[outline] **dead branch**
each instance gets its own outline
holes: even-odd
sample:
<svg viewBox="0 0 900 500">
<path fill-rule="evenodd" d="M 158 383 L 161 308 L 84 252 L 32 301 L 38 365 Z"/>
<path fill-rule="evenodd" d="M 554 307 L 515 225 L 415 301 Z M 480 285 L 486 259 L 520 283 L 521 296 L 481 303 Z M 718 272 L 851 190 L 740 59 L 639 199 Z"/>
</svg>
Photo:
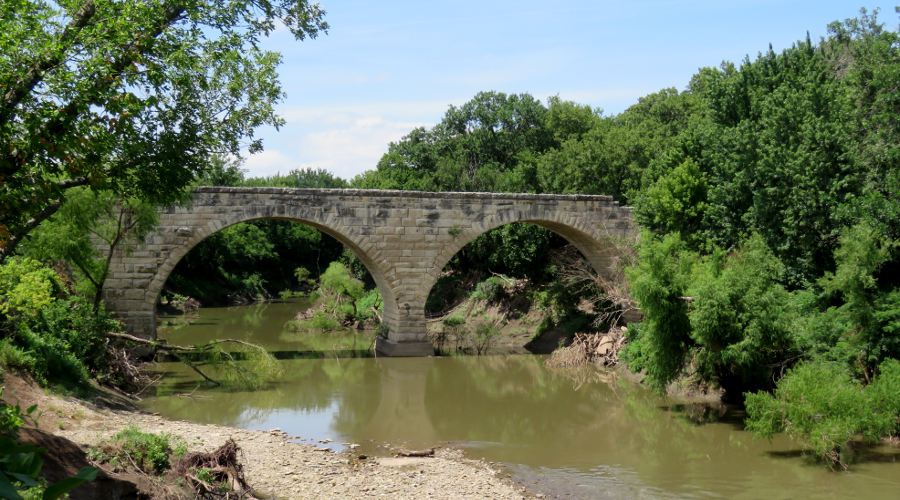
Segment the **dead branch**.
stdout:
<svg viewBox="0 0 900 500">
<path fill-rule="evenodd" d="M 394 455 L 400 457 L 434 457 L 435 453 L 435 448 L 427 448 L 429 449 L 417 450 L 411 450 L 399 449 L 394 451 Z"/>
<path fill-rule="evenodd" d="M 253 499 L 258 497 L 244 476 L 243 467 L 238 458 L 239 448 L 233 439 L 228 439 L 221 447 L 211 452 L 196 452 L 188 454 L 177 462 L 173 468 L 176 474 L 186 479 L 198 498 L 240 498 Z M 206 480 L 200 478 L 198 472 L 202 470 Z"/>
<path fill-rule="evenodd" d="M 574 246 L 568 245 L 554 252 L 551 258 L 557 265 L 559 279 L 567 287 L 586 299 L 597 313 L 594 322 L 595 326 L 607 325 L 614 326 L 622 323 L 625 317 L 638 311 L 636 303 L 630 295 L 624 270 L 635 261 L 634 247 L 625 242 L 610 249 L 610 257 L 611 265 L 602 273 L 595 269 Z"/>
<path fill-rule="evenodd" d="M 553 352 L 546 362 L 547 366 L 559 368 L 568 368 L 594 364 L 605 366 L 616 366 L 619 362 L 619 353 L 627 342 L 626 329 L 622 327 L 615 327 L 608 332 L 592 334 L 586 333 L 576 333 L 572 343 L 568 346 L 559 348 Z"/>
<path fill-rule="evenodd" d="M 264 352 L 264 348 L 258 345 L 237 339 L 216 339 L 199 346 L 182 346 L 170 344 L 162 340 L 147 339 L 120 332 L 107 332 L 107 337 L 118 339 L 150 347 L 158 351 L 166 352 L 173 355 L 180 361 L 200 376 L 208 383 L 218 387 L 222 383 L 210 377 L 199 368 L 198 364 L 192 361 L 186 354 L 207 354 L 212 352 L 217 346 L 225 344 L 235 344 Z M 225 357 L 230 362 L 236 362 L 235 356 L 226 351 L 221 351 L 217 354 Z"/>
</svg>

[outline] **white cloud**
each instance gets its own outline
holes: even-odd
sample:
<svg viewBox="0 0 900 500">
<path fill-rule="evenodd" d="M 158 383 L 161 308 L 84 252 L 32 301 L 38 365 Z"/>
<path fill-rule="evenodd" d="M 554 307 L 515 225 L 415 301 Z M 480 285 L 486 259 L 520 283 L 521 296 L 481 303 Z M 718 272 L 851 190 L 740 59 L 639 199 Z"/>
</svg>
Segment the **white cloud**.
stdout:
<svg viewBox="0 0 900 500">
<path fill-rule="evenodd" d="M 434 102 L 379 102 L 359 105 L 317 106 L 281 110 L 281 114 L 286 120 L 286 124 L 278 134 L 266 138 L 267 149 L 258 155 L 250 156 L 245 165 L 248 176 L 265 176 L 302 167 L 323 168 L 342 178 L 349 179 L 366 170 L 373 169 L 390 144 L 400 139 L 414 128 L 420 126 L 429 126 L 438 121 L 447 104 Z"/>
<path fill-rule="evenodd" d="M 338 125 L 329 128 L 304 134 L 300 139 L 298 148 L 302 154 L 303 160 L 300 165 L 327 169 L 341 178 L 349 179 L 366 170 L 373 169 L 381 157 L 387 150 L 390 143 L 398 141 L 411 130 L 422 123 L 390 120 L 380 116 L 359 116 L 345 115 Z"/>
<path fill-rule="evenodd" d="M 258 153 L 248 156 L 244 164 L 248 177 L 258 177 L 271 176 L 279 173 L 286 173 L 292 169 L 295 164 L 287 155 L 276 149 L 266 149 Z"/>
</svg>

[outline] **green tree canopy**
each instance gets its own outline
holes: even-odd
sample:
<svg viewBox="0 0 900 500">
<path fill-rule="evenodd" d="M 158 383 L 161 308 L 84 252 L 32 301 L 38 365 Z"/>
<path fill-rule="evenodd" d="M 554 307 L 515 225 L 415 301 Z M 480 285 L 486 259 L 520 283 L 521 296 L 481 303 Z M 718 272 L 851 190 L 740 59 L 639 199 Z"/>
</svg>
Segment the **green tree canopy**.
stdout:
<svg viewBox="0 0 900 500">
<path fill-rule="evenodd" d="M 253 153 L 263 148 L 253 131 L 261 125 L 281 125 L 273 106 L 284 96 L 275 71 L 281 56 L 259 48 L 259 40 L 283 24 L 298 40 L 315 36 L 327 28 L 320 6 L 303 0 L 70 0 L 54 2 L 17 0 L 0 5 L 0 236 L 0 259 L 7 257 L 24 235 L 60 208 L 65 190 L 77 186 L 110 190 L 124 197 L 138 197 L 157 202 L 174 201 L 189 182 L 203 170 L 212 154 L 239 155 L 245 146 Z"/>
</svg>

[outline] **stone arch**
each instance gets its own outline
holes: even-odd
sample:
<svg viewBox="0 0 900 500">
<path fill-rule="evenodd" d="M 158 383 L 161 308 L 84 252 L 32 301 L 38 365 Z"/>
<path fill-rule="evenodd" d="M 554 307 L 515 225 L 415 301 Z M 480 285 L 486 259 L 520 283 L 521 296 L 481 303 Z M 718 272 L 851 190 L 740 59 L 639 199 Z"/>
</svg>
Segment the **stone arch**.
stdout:
<svg viewBox="0 0 900 500">
<path fill-rule="evenodd" d="M 534 224 L 556 233 L 575 247 L 590 263 L 599 274 L 608 274 L 613 263 L 614 246 L 610 235 L 606 234 L 603 227 L 591 227 L 579 220 L 573 220 L 565 213 L 553 212 L 547 216 L 537 217 L 530 215 L 519 217 L 491 217 L 464 230 L 455 237 L 436 255 L 433 266 L 428 274 L 429 278 L 425 283 L 424 297 L 426 300 L 441 273 L 450 260 L 467 245 L 483 234 L 509 224 L 520 223 Z"/>
<path fill-rule="evenodd" d="M 145 289 L 143 303 L 148 311 L 134 311 L 132 315 L 142 317 L 144 322 L 149 322 L 149 326 L 145 327 L 155 338 L 155 308 L 160 294 L 168 278 L 182 258 L 201 242 L 226 228 L 237 224 L 259 220 L 285 220 L 310 226 L 335 239 L 348 248 L 360 259 L 371 275 L 382 297 L 384 305 L 384 320 L 389 326 L 398 317 L 397 302 L 394 292 L 390 285 L 393 272 L 389 264 L 379 257 L 377 249 L 367 252 L 355 241 L 353 233 L 339 223 L 327 225 L 301 213 L 278 215 L 271 215 L 264 213 L 246 213 L 240 212 L 227 215 L 203 225 L 196 225 L 190 228 L 192 233 L 185 243 L 173 246 L 170 251 L 163 256 Z"/>
</svg>

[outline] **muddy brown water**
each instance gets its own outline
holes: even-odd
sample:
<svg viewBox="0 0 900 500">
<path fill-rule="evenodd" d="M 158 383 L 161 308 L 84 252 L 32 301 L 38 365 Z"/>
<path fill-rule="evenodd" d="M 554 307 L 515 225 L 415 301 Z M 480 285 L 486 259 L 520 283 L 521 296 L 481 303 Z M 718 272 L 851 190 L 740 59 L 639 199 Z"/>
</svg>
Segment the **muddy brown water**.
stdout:
<svg viewBox="0 0 900 500">
<path fill-rule="evenodd" d="M 174 342 L 192 343 L 229 336 L 258 342 L 279 353 L 301 352 L 303 357 L 281 360 L 286 376 L 261 390 L 247 391 L 203 388 L 194 374 L 178 363 L 159 363 L 158 369 L 165 375 L 154 396 L 144 399 L 144 408 L 170 418 L 263 430 L 275 428 L 339 450 L 353 442 L 374 453 L 385 443 L 414 449 L 446 444 L 464 449 L 467 455 L 503 464 L 517 481 L 552 498 L 900 498 L 900 449 L 882 446 L 868 450 L 849 472 L 835 473 L 805 460 L 797 443 L 782 435 L 770 441 L 756 438 L 744 431 L 739 410 L 677 403 L 612 373 L 595 370 L 563 371 L 546 369 L 543 356 L 511 355 L 404 359 L 357 357 L 371 345 L 371 334 L 348 331 L 325 334 L 297 334 L 284 328 L 303 302 L 239 307 L 203 309 L 192 318 L 161 319 L 160 335 Z"/>
</svg>

